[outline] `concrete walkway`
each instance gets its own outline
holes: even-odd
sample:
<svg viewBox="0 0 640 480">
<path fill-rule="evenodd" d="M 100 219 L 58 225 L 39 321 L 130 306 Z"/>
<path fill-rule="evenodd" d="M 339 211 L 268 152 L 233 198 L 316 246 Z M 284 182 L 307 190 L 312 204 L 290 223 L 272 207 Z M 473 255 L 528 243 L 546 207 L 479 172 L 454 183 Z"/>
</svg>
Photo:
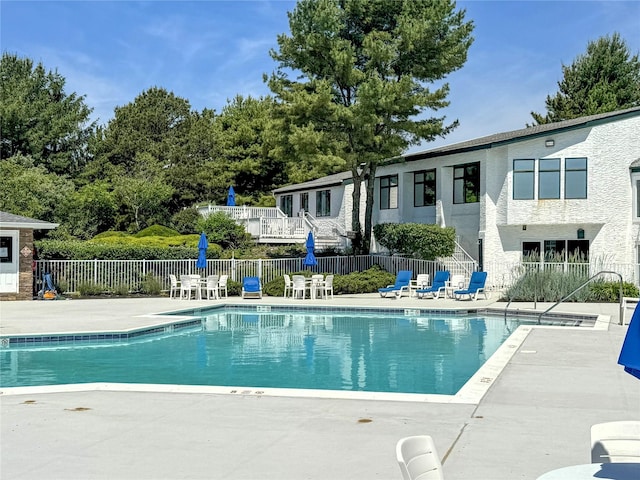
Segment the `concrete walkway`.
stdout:
<svg viewBox="0 0 640 480">
<path fill-rule="evenodd" d="M 590 461 L 589 430 L 593 423 L 626 419 L 640 419 L 640 381 L 625 373 L 616 362 L 627 326 L 618 326 L 617 305 L 568 304 L 558 307 L 563 311 L 612 315 L 608 329 L 534 327 L 478 404 L 279 397 L 252 394 L 185 393 L 148 391 L 144 386 L 118 390 L 63 391 L 48 393 L 31 390 L 16 394 L 9 389 L 0 390 L 1 435 L 0 472 L 1 479 L 333 479 L 401 479 L 394 452 L 397 440 L 406 435 L 432 434 L 443 462 L 446 480 L 467 479 L 490 480 L 535 479 L 547 470 Z M 0 303 L 0 335 L 58 332 L 98 331 L 136 328 L 158 322 L 145 314 L 209 304 L 165 299 L 120 299 Z M 495 301 L 457 302 L 448 300 L 382 299 L 376 295 L 335 297 L 335 301 L 315 303 L 336 305 L 453 308 L 487 306 L 505 308 Z M 303 301 L 266 298 L 259 300 L 228 299 L 230 303 L 299 304 Z M 530 311 L 534 305 L 520 304 L 510 307 Z M 542 311 L 550 305 L 538 303 L 537 310 Z"/>
</svg>

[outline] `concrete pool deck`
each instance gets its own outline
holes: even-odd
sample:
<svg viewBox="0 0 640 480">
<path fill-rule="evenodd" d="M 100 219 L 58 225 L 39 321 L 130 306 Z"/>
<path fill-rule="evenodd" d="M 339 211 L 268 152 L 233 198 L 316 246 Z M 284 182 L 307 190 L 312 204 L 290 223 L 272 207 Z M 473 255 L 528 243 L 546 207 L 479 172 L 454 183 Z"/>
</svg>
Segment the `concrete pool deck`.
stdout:
<svg viewBox="0 0 640 480">
<path fill-rule="evenodd" d="M 640 419 L 640 381 L 623 371 L 616 362 L 627 327 L 618 325 L 618 306 L 609 304 L 562 304 L 557 311 L 610 315 L 609 329 L 533 327 L 478 404 L 406 402 L 197 393 L 103 390 L 10 393 L 8 388 L 0 393 L 0 475 L 2 479 L 172 479 L 183 478 L 248 479 L 401 479 L 395 459 L 395 442 L 405 435 L 430 434 L 435 440 L 447 480 L 477 479 L 486 480 L 535 479 L 548 470 L 590 461 L 589 431 L 592 424 L 613 420 Z M 215 302 L 160 299 L 136 299 L 0 302 L 0 335 L 9 335 L 129 329 L 156 323 L 146 314 L 220 303 Z M 505 308 L 496 301 L 460 302 L 449 300 L 384 299 L 376 295 L 337 296 L 333 301 L 303 301 L 308 304 L 348 306 L 390 306 L 404 308 Z M 301 300 L 264 297 L 261 301 L 230 298 L 227 303 L 302 304 Z M 533 304 L 511 304 L 510 309 L 532 310 Z M 544 311 L 550 304 L 537 303 L 537 311 Z"/>
</svg>

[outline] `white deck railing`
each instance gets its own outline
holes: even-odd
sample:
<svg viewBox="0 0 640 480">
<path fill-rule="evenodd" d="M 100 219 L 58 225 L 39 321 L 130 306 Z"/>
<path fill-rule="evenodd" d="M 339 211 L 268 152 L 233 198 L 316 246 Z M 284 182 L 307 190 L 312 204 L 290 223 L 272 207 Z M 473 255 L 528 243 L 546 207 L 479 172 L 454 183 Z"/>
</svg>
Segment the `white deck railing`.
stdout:
<svg viewBox="0 0 640 480">
<path fill-rule="evenodd" d="M 254 218 L 281 218 L 287 216 L 277 207 L 264 207 L 242 206 L 229 206 L 208 205 L 197 207 L 198 212 L 205 217 L 213 213 L 222 212 L 228 215 L 235 220 L 244 220 Z"/>
</svg>

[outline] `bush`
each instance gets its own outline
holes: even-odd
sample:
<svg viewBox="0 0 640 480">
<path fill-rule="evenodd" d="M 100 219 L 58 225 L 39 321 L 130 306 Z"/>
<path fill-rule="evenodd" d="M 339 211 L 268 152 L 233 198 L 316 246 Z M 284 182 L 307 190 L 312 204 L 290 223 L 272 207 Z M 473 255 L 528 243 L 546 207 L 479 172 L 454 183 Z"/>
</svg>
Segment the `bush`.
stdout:
<svg viewBox="0 0 640 480">
<path fill-rule="evenodd" d="M 141 293 L 149 295 L 159 295 L 162 289 L 160 281 L 151 273 L 147 273 L 141 284 L 141 288 L 140 289 Z"/>
<path fill-rule="evenodd" d="M 104 286 L 90 282 L 84 282 L 78 285 L 78 292 L 80 296 L 96 296 L 101 295 L 107 290 Z"/>
<path fill-rule="evenodd" d="M 335 275 L 334 280 L 334 294 L 347 294 L 376 293 L 378 289 L 394 283 L 395 279 L 395 275 L 385 271 L 378 266 L 375 266 L 363 272 L 356 272 L 346 275 Z M 284 277 L 280 276 L 275 279 L 263 285 L 263 293 L 270 296 L 283 296 L 284 290 Z M 305 271 L 291 273 L 290 275 L 303 275 L 308 277 L 317 272 Z"/>
<path fill-rule="evenodd" d="M 133 236 L 137 238 L 141 238 L 153 236 L 160 237 L 169 237 L 180 236 L 179 232 L 168 227 L 160 225 L 152 225 L 140 231 Z"/>
<path fill-rule="evenodd" d="M 525 265 L 517 282 L 505 292 L 505 300 L 518 301 L 528 301 L 557 302 L 582 286 L 589 278 L 588 273 L 565 272 L 552 269 L 538 271 L 537 267 L 527 271 Z M 619 282 L 601 281 L 596 280 L 574 294 L 565 301 L 570 302 L 619 302 Z M 638 289 L 633 284 L 626 282 L 623 285 L 623 296 L 638 296 Z"/>
<path fill-rule="evenodd" d="M 386 223 L 374 225 L 373 229 L 377 242 L 392 253 L 400 253 L 427 260 L 434 260 L 438 257 L 449 257 L 455 252 L 455 231 L 452 227 L 443 228 L 437 225 L 409 223 L 404 224 Z"/>
<path fill-rule="evenodd" d="M 219 245 L 224 249 L 241 249 L 253 243 L 250 235 L 243 227 L 239 225 L 229 216 L 222 212 L 217 212 L 210 215 L 206 218 L 201 219 L 198 223 L 198 230 L 205 232 L 209 241 Z"/>
<path fill-rule="evenodd" d="M 130 292 L 128 286 L 124 284 L 120 284 L 116 285 L 113 291 L 114 295 L 119 296 L 125 296 L 129 295 Z"/>
<path fill-rule="evenodd" d="M 590 284 L 590 289 L 592 301 L 596 302 L 609 303 L 619 302 L 620 282 L 606 281 L 596 281 Z M 629 282 L 623 282 L 622 289 L 622 297 L 633 297 L 638 298 L 639 294 L 638 288 L 633 284 Z"/>
</svg>

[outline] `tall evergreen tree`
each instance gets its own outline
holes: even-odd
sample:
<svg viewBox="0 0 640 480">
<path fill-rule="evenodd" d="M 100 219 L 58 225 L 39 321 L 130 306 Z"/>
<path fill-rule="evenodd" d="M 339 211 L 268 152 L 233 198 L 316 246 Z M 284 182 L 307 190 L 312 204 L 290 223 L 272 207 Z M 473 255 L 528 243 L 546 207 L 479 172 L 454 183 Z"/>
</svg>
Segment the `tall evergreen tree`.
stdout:
<svg viewBox="0 0 640 480">
<path fill-rule="evenodd" d="M 7 53 L 3 53 L 0 63 L 0 159 L 4 160 L 17 155 L 30 156 L 33 160 L 35 166 L 42 166 L 52 173 L 73 176 L 82 168 L 86 161 L 86 140 L 95 126 L 88 120 L 92 110 L 84 102 L 84 96 L 64 92 L 65 80 L 58 72 L 46 71 L 41 63 L 34 65 L 32 60 Z"/>
<path fill-rule="evenodd" d="M 279 51 L 272 51 L 272 56 L 280 65 L 268 81 L 281 106 L 281 110 L 291 122 L 287 125 L 290 141 L 300 156 L 300 170 L 308 169 L 304 159 L 312 159 L 320 152 L 332 158 L 342 159 L 335 169 L 350 169 L 354 182 L 352 230 L 356 233 L 355 250 L 368 253 L 370 245 L 376 167 L 384 159 L 399 155 L 409 146 L 448 134 L 458 123 L 445 124 L 445 117 L 427 117 L 425 112 L 446 107 L 449 89 L 446 83 L 433 90 L 428 86 L 464 65 L 471 42 L 472 22 L 465 22 L 463 10 L 456 11 L 455 2 L 448 0 L 301 0 L 289 14 L 290 36 L 285 34 L 278 36 Z M 360 208 L 361 182 L 368 176 L 364 233 L 360 223 Z M 290 79 L 292 71 L 301 76 Z"/>
<path fill-rule="evenodd" d="M 610 37 L 606 36 L 588 43 L 586 54 L 578 56 L 570 66 L 562 65 L 563 79 L 558 83 L 559 91 L 553 96 L 547 96 L 545 103 L 547 111 L 545 115 L 534 112 L 530 113 L 537 124 L 545 124 L 590 115 L 614 111 L 640 105 L 640 62 L 637 53 L 632 56 L 626 43 L 617 32 Z"/>
</svg>

